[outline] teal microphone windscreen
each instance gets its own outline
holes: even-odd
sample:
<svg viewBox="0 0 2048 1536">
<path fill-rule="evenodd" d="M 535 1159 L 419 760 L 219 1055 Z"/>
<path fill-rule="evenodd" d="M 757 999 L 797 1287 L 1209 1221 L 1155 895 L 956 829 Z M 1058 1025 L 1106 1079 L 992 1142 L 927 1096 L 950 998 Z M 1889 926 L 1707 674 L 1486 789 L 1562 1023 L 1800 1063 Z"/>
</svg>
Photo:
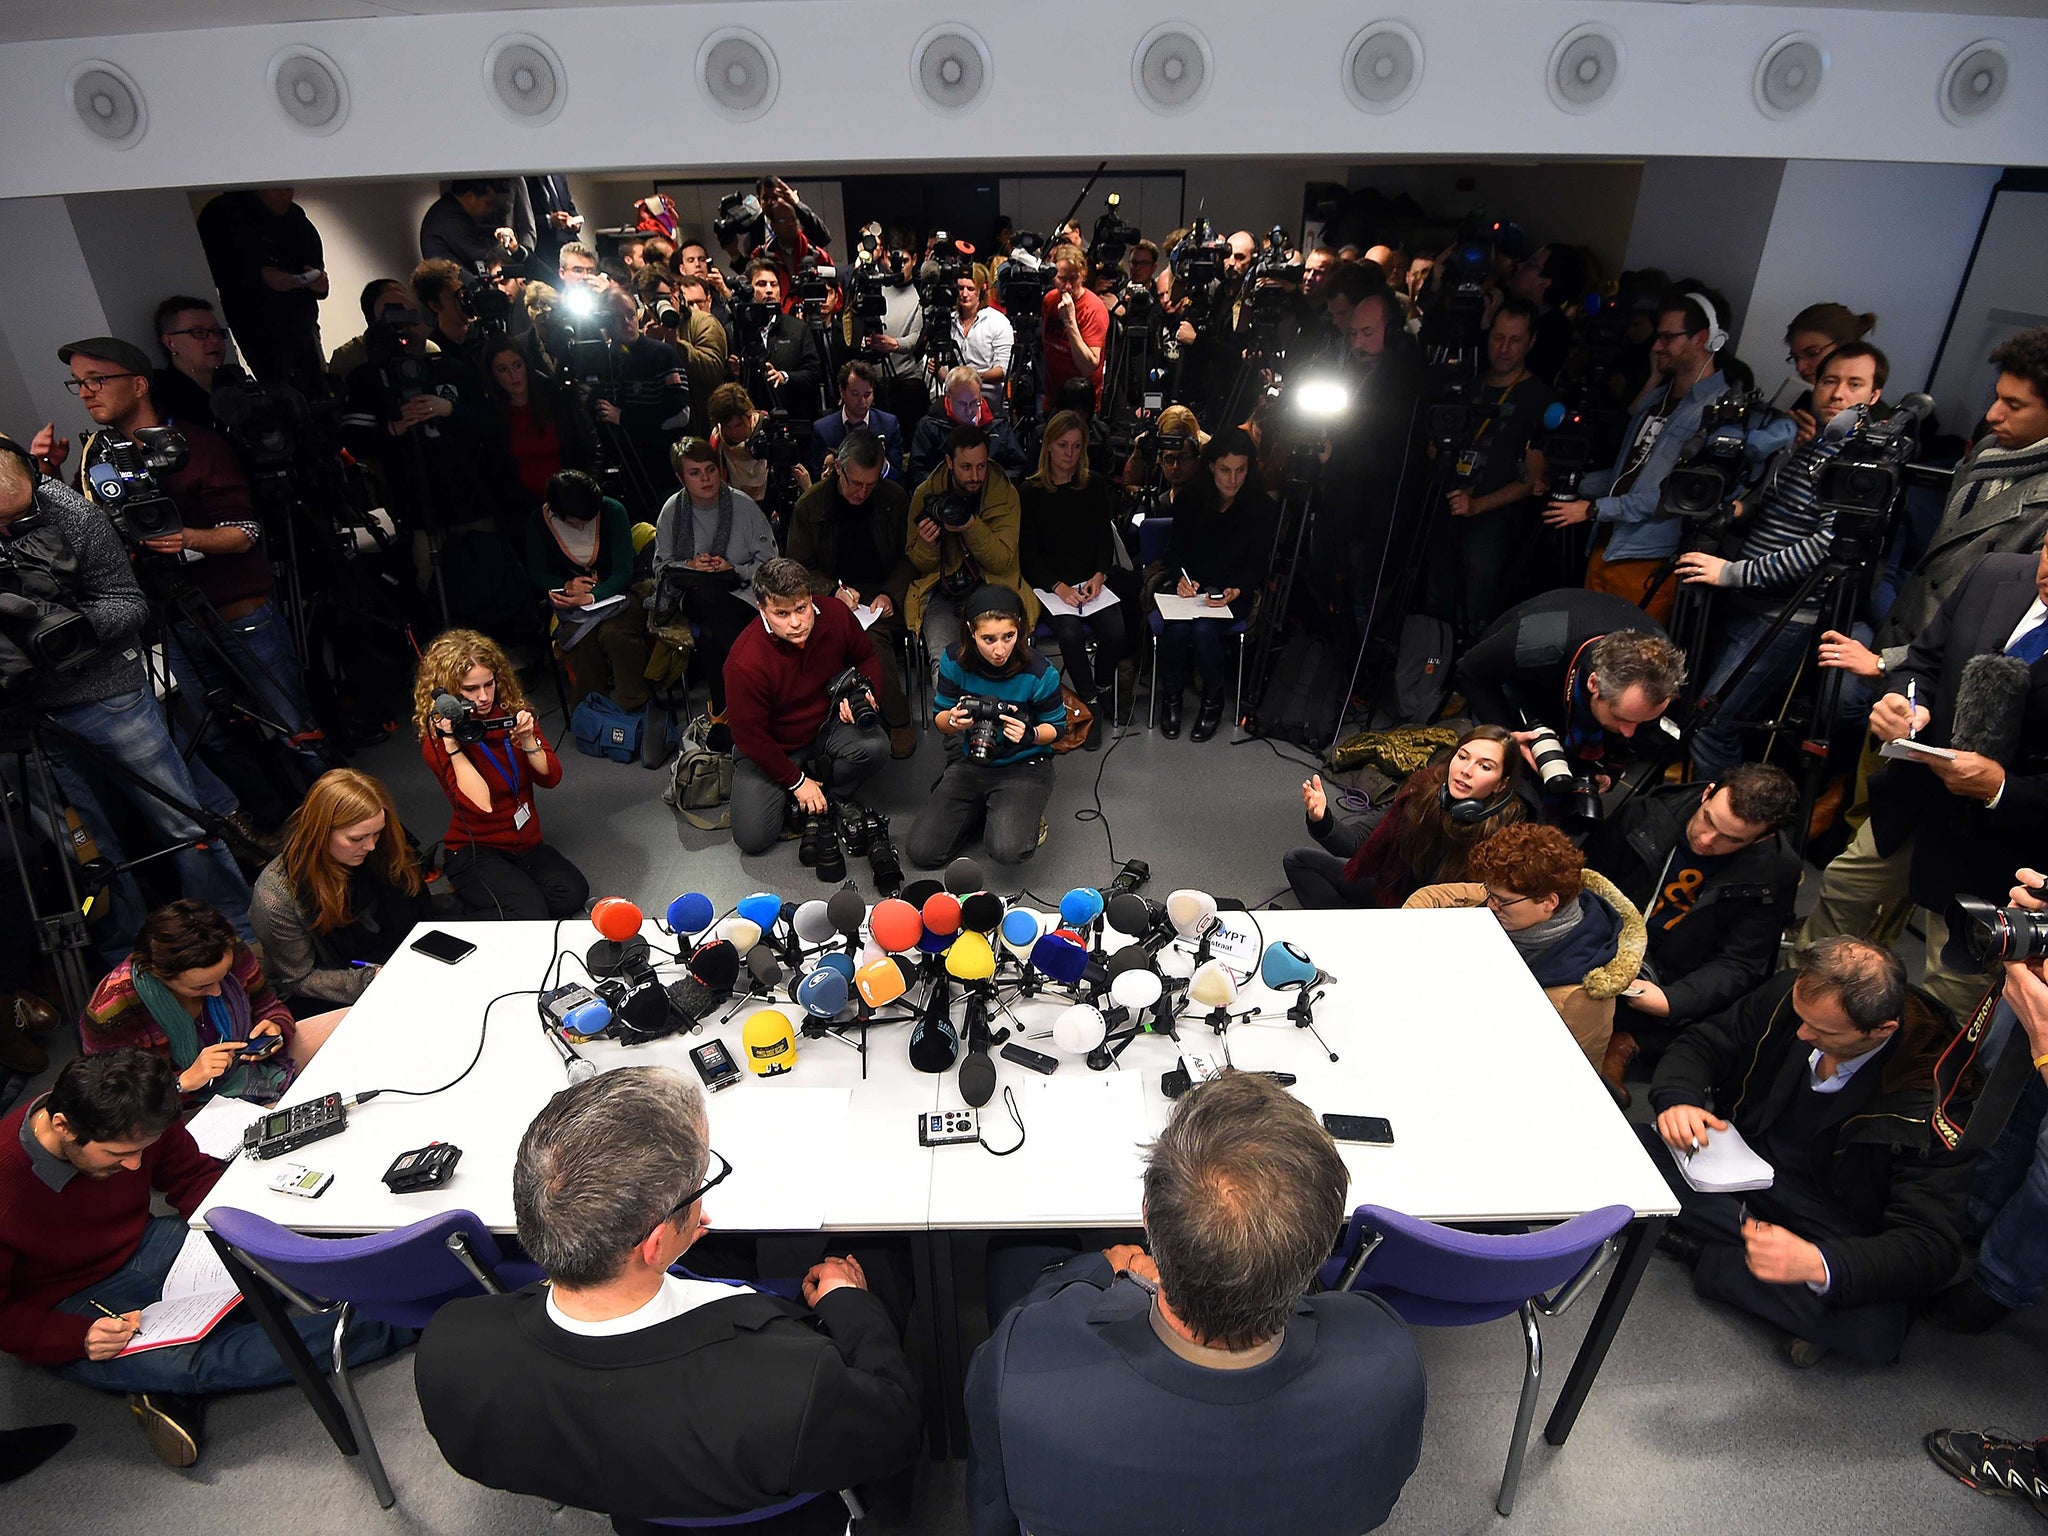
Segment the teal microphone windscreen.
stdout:
<svg viewBox="0 0 2048 1536">
<path fill-rule="evenodd" d="M 1307 954 L 1291 943 L 1275 942 L 1268 945 L 1262 956 L 1260 974 L 1262 982 L 1269 988 L 1276 990 L 1305 986 L 1313 982 L 1320 973 Z"/>
</svg>

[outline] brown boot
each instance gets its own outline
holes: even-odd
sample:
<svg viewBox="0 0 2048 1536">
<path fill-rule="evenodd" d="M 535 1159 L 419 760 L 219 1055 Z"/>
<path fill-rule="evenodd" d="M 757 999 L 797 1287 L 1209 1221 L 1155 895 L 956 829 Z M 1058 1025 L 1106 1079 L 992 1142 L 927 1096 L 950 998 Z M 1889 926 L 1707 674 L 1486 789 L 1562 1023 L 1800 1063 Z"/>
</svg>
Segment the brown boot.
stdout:
<svg viewBox="0 0 2048 1536">
<path fill-rule="evenodd" d="M 1612 1034 L 1601 1065 L 1600 1074 L 1620 1107 L 1626 1109 L 1632 1105 L 1632 1093 L 1624 1084 L 1624 1074 L 1640 1051 L 1640 1046 L 1633 1035 L 1625 1031 L 1617 1030 Z"/>
<path fill-rule="evenodd" d="M 9 1005 L 0 994 L 0 1009 L 11 1008 L 13 1018 L 28 1034 L 38 1039 L 46 1038 L 55 1028 L 60 1018 L 57 1008 L 35 992 L 23 991 L 15 995 Z"/>
</svg>

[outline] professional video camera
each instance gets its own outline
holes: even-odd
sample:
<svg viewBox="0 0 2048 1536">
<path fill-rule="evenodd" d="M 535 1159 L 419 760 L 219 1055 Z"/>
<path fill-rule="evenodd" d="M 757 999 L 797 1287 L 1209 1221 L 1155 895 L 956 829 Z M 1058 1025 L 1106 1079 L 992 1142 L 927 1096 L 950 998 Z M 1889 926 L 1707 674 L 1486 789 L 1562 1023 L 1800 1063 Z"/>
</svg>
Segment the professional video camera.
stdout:
<svg viewBox="0 0 2048 1536">
<path fill-rule="evenodd" d="M 997 272 L 996 285 L 1004 311 L 1020 331 L 1026 324 L 1037 325 L 1052 275 L 1049 268 L 1031 251 L 1013 245 L 1012 254 Z"/>
<path fill-rule="evenodd" d="M 858 322 L 861 331 L 867 335 L 882 334 L 886 328 L 887 299 L 885 292 L 886 274 L 880 267 L 863 265 L 853 269 L 845 276 L 844 288 L 846 313 Z"/>
<path fill-rule="evenodd" d="M 763 504 L 764 510 L 777 519 L 784 517 L 794 506 L 799 494 L 794 472 L 797 465 L 805 460 L 804 440 L 814 432 L 811 424 L 792 419 L 785 409 L 772 408 L 746 444 L 746 452 L 769 466 Z"/>
<path fill-rule="evenodd" d="M 426 318 L 417 310 L 388 310 L 369 324 L 363 336 L 367 362 L 378 368 L 384 388 L 386 412 L 394 417 L 405 402 L 421 394 L 427 385 L 428 355 L 425 336 Z"/>
<path fill-rule="evenodd" d="M 1869 532 L 1881 533 L 1903 493 L 1910 458 L 1918 445 L 1920 428 L 1934 411 L 1934 400 L 1921 392 L 1905 396 L 1887 416 L 1865 409 L 1836 456 L 1821 468 L 1816 480 L 1816 501 L 1835 515 L 1835 538 Z"/>
<path fill-rule="evenodd" d="M 292 463 L 300 448 L 302 435 L 324 423 L 305 394 L 294 385 L 257 382 L 238 366 L 230 362 L 216 371 L 208 407 L 255 474 L 283 469 Z"/>
<path fill-rule="evenodd" d="M 1293 250 L 1285 230 L 1276 224 L 1268 231 L 1263 248 L 1256 253 L 1246 275 L 1246 281 L 1253 285 L 1255 314 L 1265 307 L 1284 308 L 1290 297 L 1288 283 L 1298 288 L 1305 271 L 1305 264 L 1299 253 Z"/>
<path fill-rule="evenodd" d="M 1731 391 L 1707 406 L 1697 429 L 1681 450 L 1681 457 L 1668 472 L 1661 489 L 1658 512 L 1705 520 L 1726 512 L 1732 502 L 1755 478 L 1748 460 L 1749 435 L 1762 421 L 1767 409 L 1756 391 Z"/>
<path fill-rule="evenodd" d="M 0 541 L 0 694 L 12 694 L 38 678 L 65 672 L 88 661 L 99 650 L 99 637 L 89 618 L 73 605 L 80 578 L 80 560 L 61 531 L 46 519 L 22 534 Z"/>
<path fill-rule="evenodd" d="M 1128 250 L 1142 239 L 1141 232 L 1121 219 L 1121 195 L 1113 191 L 1105 196 L 1105 210 L 1095 222 L 1087 252 L 1090 263 L 1096 266 L 1121 266 Z"/>
<path fill-rule="evenodd" d="M 757 196 L 748 192 L 737 191 L 724 195 L 720 200 L 718 213 L 713 222 L 713 236 L 721 246 L 728 246 L 757 225 L 763 215 L 763 208 Z"/>
<path fill-rule="evenodd" d="M 855 727 L 865 730 L 878 726 L 880 719 L 873 692 L 866 678 L 856 666 L 848 666 L 826 683 L 827 701 L 836 714 L 836 705 L 847 703 Z"/>
<path fill-rule="evenodd" d="M 461 745 L 472 746 L 481 742 L 492 732 L 509 732 L 515 723 L 513 716 L 485 716 L 471 700 L 442 690 L 436 693 L 432 705 L 432 713 L 451 722 L 452 734 Z"/>
<path fill-rule="evenodd" d="M 108 429 L 88 437 L 89 462 L 84 465 L 88 494 L 110 517 L 122 535 L 134 544 L 179 533 L 184 525 L 176 505 L 162 490 L 155 476 L 181 469 L 189 458 L 185 438 L 170 427 L 137 428 L 133 439 L 124 439 Z"/>
<path fill-rule="evenodd" d="M 1180 287 L 1189 290 L 1200 288 L 1221 280 L 1229 248 L 1227 239 L 1217 236 L 1207 218 L 1198 218 L 1188 232 L 1168 253 L 1168 260 Z"/>
<path fill-rule="evenodd" d="M 1019 706 L 1009 701 L 967 695 L 960 698 L 955 707 L 969 715 L 970 723 L 963 736 L 963 751 L 967 758 L 976 762 L 987 763 L 1004 743 L 1003 722 L 1007 720 L 1021 720 L 1026 718 Z"/>
<path fill-rule="evenodd" d="M 951 315 L 957 304 L 957 284 L 960 279 L 972 275 L 975 248 L 952 237 L 942 229 L 935 232 L 931 249 L 916 273 L 916 284 L 922 304 L 928 316 L 927 327 L 949 324 Z"/>
<path fill-rule="evenodd" d="M 1963 894 L 1953 899 L 1948 914 L 1949 950 L 1960 952 L 1957 958 L 1944 961 L 1954 966 L 1965 956 L 1971 969 L 1987 969 L 1996 963 L 2036 961 L 2048 957 L 2048 912 L 2005 906 Z M 2036 895 L 2047 894 L 2036 888 Z"/>
<path fill-rule="evenodd" d="M 498 284 L 487 265 L 478 262 L 473 272 L 465 275 L 458 296 L 459 309 L 487 338 L 505 334 L 509 329 L 512 311 L 512 300 Z"/>
</svg>

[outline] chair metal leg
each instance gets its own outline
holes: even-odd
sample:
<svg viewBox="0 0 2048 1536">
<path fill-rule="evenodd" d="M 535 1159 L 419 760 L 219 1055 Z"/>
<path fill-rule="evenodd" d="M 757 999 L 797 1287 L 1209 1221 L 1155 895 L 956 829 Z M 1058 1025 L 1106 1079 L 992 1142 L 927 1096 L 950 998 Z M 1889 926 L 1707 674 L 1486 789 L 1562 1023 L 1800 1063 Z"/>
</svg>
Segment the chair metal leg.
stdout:
<svg viewBox="0 0 2048 1536">
<path fill-rule="evenodd" d="M 1152 663 L 1150 684 L 1150 700 L 1148 718 L 1148 730 L 1156 730 L 1157 724 L 1159 701 L 1158 672 L 1158 645 L 1156 639 L 1152 649 Z"/>
<path fill-rule="evenodd" d="M 1538 1318 L 1533 1303 L 1524 1303 L 1519 1312 L 1525 1335 L 1526 1366 L 1508 1458 L 1496 1503 L 1497 1512 L 1504 1517 L 1512 1514 L 1523 1466 L 1529 1433 L 1540 1392 L 1542 1361 L 1542 1342 Z"/>
<path fill-rule="evenodd" d="M 355 1436 L 380 1508 L 389 1509 L 395 1504 L 395 1497 L 350 1374 L 346 1356 L 348 1324 L 353 1314 L 352 1307 L 345 1304 L 341 1307 L 334 1334 L 332 1352 L 332 1373 L 336 1382 L 344 1413 Z"/>
</svg>

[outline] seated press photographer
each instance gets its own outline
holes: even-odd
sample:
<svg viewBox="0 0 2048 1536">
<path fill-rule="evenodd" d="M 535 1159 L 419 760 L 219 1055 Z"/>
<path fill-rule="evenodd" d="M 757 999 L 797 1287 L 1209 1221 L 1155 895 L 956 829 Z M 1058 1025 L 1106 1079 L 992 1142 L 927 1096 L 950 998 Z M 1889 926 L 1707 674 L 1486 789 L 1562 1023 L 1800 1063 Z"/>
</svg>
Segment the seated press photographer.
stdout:
<svg viewBox="0 0 2048 1536">
<path fill-rule="evenodd" d="M 1788 773 L 1772 765 L 1741 764 L 1705 783 L 1655 785 L 1630 798 L 1614 817 L 1599 824 L 1585 842 L 1586 861 L 1613 882 L 1644 915 L 1649 937 L 1643 970 L 1621 998 L 1602 1073 L 1625 1107 L 1631 1098 L 1622 1080 L 1631 1060 L 1646 1046 L 1651 1068 L 1664 1047 L 1688 1022 L 1715 1014 L 1762 981 L 1778 964 L 1779 941 L 1793 912 L 1800 876 L 1800 860 L 1779 831 L 1797 815 L 1800 791 Z"/>
<path fill-rule="evenodd" d="M 776 558 L 763 562 L 752 575 L 760 622 L 744 629 L 725 660 L 726 711 L 735 756 L 730 818 L 734 843 L 742 853 L 763 853 L 779 839 L 793 810 L 821 824 L 837 804 L 844 805 L 887 759 L 888 745 L 878 711 L 868 705 L 869 724 L 858 724 L 854 706 L 863 690 L 879 690 L 881 675 L 873 644 L 844 602 L 814 597 L 817 578 L 794 559 Z"/>
<path fill-rule="evenodd" d="M 455 629 L 437 636 L 421 655 L 414 678 L 414 721 L 423 757 L 450 802 L 451 820 L 443 836 L 444 866 L 469 916 L 513 920 L 555 919 L 580 914 L 589 893 L 586 877 L 568 858 L 542 841 L 535 791 L 560 784 L 561 762 L 539 729 L 513 667 L 495 642 L 475 631 Z"/>
<path fill-rule="evenodd" d="M 150 614 L 120 539 L 106 517 L 56 480 L 44 478 L 37 460 L 13 441 L 0 437 L 0 565 L 8 568 L 8 595 L 0 600 L 0 686 L 62 732 L 45 739 L 58 787 L 105 858 L 118 866 L 131 858 L 106 811 L 103 796 L 117 796 L 160 847 L 178 849 L 173 858 L 181 891 L 225 913 L 246 938 L 249 891 L 224 843 L 200 828 L 198 794 L 142 661 L 140 637 Z M 113 880 L 111 910 L 97 937 L 101 956 L 111 965 L 126 955 L 147 911 L 140 888 L 131 872 Z M 59 643 L 44 621 L 68 609 L 81 617 Z M 126 768 L 156 793 L 102 765 L 109 762 Z M 61 823 L 62 808 L 42 806 L 44 818 Z M 52 606 L 41 613 L 18 605 L 39 600 Z"/>
<path fill-rule="evenodd" d="M 696 658 L 709 689 L 712 715 L 723 715 L 726 703 L 725 661 L 736 639 L 756 622 L 755 605 L 748 600 L 754 574 L 777 555 L 774 531 L 753 499 L 722 481 L 716 449 L 707 440 L 691 438 L 678 443 L 669 455 L 681 488 L 662 506 L 651 550 L 654 588 L 649 607 L 659 625 L 687 621 L 694 637 Z"/>
<path fill-rule="evenodd" d="M 872 431 L 857 428 L 838 443 L 832 466 L 797 502 L 791 518 L 787 556 L 834 585 L 834 596 L 849 609 L 868 608 L 877 616 L 866 627 L 880 667 L 878 696 L 894 759 L 911 757 L 917 741 L 903 675 L 904 603 L 913 572 L 903 545 L 910 497 L 900 484 L 886 478 L 887 459 L 883 440 Z"/>
<path fill-rule="evenodd" d="M 960 424 L 949 430 L 941 463 L 913 489 L 905 550 L 915 574 L 906 593 L 906 624 L 921 635 L 933 662 L 962 637 L 959 603 L 986 582 L 1005 585 L 1018 594 L 1029 629 L 1036 626 L 1040 608 L 1020 569 L 1021 505 L 1016 486 L 992 464 L 990 435 L 977 424 Z"/>
</svg>

